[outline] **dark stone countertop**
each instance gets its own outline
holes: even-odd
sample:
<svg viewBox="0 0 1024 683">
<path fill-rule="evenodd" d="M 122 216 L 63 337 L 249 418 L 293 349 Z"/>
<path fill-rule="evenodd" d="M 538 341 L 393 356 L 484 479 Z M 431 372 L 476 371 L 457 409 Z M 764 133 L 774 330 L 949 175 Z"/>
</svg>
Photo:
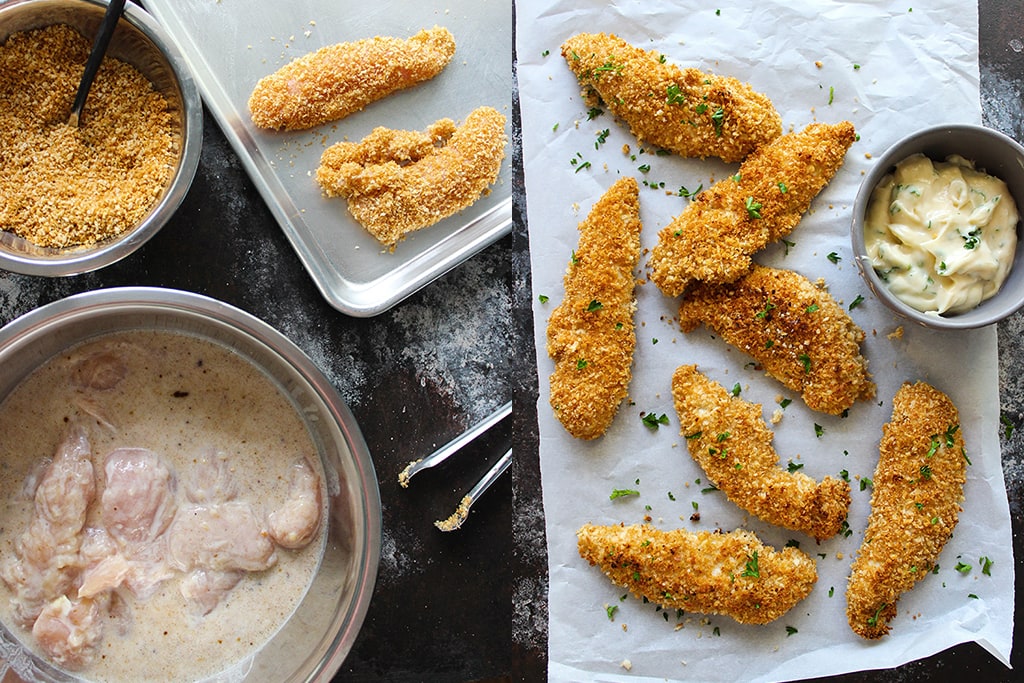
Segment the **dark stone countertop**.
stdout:
<svg viewBox="0 0 1024 683">
<path fill-rule="evenodd" d="M 536 402 L 538 397 L 536 362 L 533 348 L 529 248 L 520 171 L 512 244 L 514 290 L 513 319 L 517 336 L 513 379 L 515 408 L 512 432 L 517 455 L 513 471 L 514 518 L 513 523 L 513 679 L 527 681 L 544 681 L 547 667 L 547 567 L 539 469 Z M 1024 6 L 1016 0 L 979 0 L 981 104 L 984 123 L 1024 143 Z M 1024 496 L 1024 343 L 1024 313 L 1019 313 L 998 326 L 1003 463 L 1011 515 L 1015 569 L 1015 626 L 1018 633 L 1024 625 L 1024 519 L 1021 513 Z M 1017 639 L 1010 658 L 1015 671 L 1009 670 L 975 643 L 962 644 L 934 656 L 890 670 L 860 672 L 821 680 L 861 683 L 920 681 L 974 680 L 995 683 L 1021 680 L 1020 668 L 1024 667 L 1024 651 Z"/>
<path fill-rule="evenodd" d="M 475 504 L 464 528 L 447 534 L 434 529 L 433 520 L 448 518 L 467 491 L 508 446 L 510 428 L 507 424 L 473 443 L 443 465 L 418 475 L 406 491 L 397 486 L 397 474 L 412 460 L 427 455 L 509 400 L 511 327 L 509 309 L 511 237 L 503 239 L 385 313 L 369 319 L 352 318 L 335 310 L 322 298 L 213 119 L 207 111 L 201 162 L 194 182 L 182 206 L 168 224 L 135 254 L 101 271 L 68 278 L 51 279 L 0 272 L 0 324 L 38 306 L 85 290 L 128 285 L 162 286 L 202 293 L 246 310 L 277 328 L 304 350 L 339 390 L 359 422 L 377 471 L 383 508 L 383 548 L 376 588 L 363 627 L 336 680 L 355 681 L 464 681 L 506 676 L 511 667 L 511 579 L 504 558 L 509 555 L 512 510 L 511 477 L 506 475 Z"/>
</svg>

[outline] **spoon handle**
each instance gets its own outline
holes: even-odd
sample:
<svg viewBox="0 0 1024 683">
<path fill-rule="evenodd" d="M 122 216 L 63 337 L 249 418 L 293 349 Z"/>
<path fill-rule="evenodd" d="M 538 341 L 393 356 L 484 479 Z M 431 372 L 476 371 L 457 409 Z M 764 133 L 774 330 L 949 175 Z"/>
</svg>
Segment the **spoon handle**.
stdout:
<svg viewBox="0 0 1024 683">
<path fill-rule="evenodd" d="M 84 70 L 82 78 L 72 108 L 69 123 L 72 127 L 77 127 L 91 86 L 105 54 L 115 28 L 123 12 L 126 0 L 110 0 L 105 13 Z"/>
</svg>

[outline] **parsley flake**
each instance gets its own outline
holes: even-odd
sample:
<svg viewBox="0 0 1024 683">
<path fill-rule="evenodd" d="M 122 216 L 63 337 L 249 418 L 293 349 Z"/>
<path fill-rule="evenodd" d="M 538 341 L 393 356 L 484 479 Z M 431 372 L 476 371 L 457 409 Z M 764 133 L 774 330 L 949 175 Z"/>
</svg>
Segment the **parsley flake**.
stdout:
<svg viewBox="0 0 1024 683">
<path fill-rule="evenodd" d="M 747 577 L 760 578 L 758 563 L 758 551 L 754 550 L 752 556 L 748 556 L 748 559 L 745 564 L 745 568 L 741 575 Z"/>
<path fill-rule="evenodd" d="M 748 214 L 751 219 L 761 219 L 762 217 L 760 211 L 762 207 L 762 203 L 754 201 L 753 196 L 748 196 L 745 201 L 745 208 Z"/>
<path fill-rule="evenodd" d="M 657 430 L 660 425 L 669 425 L 669 420 L 666 414 L 662 413 L 659 417 L 654 413 L 646 413 L 640 418 L 645 426 L 652 430 Z"/>
<path fill-rule="evenodd" d="M 614 500 L 621 497 L 632 496 L 639 496 L 639 491 L 634 489 L 614 489 L 609 497 L 610 500 Z"/>
</svg>

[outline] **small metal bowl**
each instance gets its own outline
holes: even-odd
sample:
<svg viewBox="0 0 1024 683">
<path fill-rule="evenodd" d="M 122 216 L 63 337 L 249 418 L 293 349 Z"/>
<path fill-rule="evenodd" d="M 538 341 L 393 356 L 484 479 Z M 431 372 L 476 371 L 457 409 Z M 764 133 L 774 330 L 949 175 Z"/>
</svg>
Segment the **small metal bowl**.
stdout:
<svg viewBox="0 0 1024 683">
<path fill-rule="evenodd" d="M 332 384 L 297 346 L 269 325 L 232 306 L 197 294 L 161 288 L 131 287 L 95 290 L 50 303 L 25 314 L 0 329 L 0 402 L 27 376 L 52 357 L 99 335 L 125 331 L 166 331 L 202 339 L 232 350 L 261 370 L 288 397 L 304 421 L 320 455 L 327 483 L 327 537 L 322 557 L 308 590 L 292 615 L 260 650 L 216 676 L 213 680 L 284 682 L 330 681 L 349 652 L 362 625 L 375 584 L 380 557 L 382 517 L 378 483 L 371 458 L 355 419 Z M 14 671 L 28 681 L 80 681 L 77 677 L 58 670 L 29 651 L 0 623 L 0 652 Z"/>
<path fill-rule="evenodd" d="M 150 15 L 132 3 L 128 3 L 113 36 L 106 55 L 133 65 L 162 93 L 178 116 L 179 155 L 174 173 L 158 201 L 137 225 L 117 236 L 93 245 L 62 248 L 41 247 L 9 232 L 0 232 L 0 269 L 31 275 L 66 276 L 92 271 L 109 265 L 131 254 L 160 230 L 182 202 L 194 177 L 199 161 L 202 138 L 202 102 L 196 85 L 180 52 L 164 31 Z M 0 44 L 12 34 L 58 24 L 71 26 L 87 37 L 95 36 L 105 11 L 107 0 L 12 0 L 0 4 Z"/>
<path fill-rule="evenodd" d="M 947 315 L 925 314 L 902 301 L 891 292 L 873 268 L 865 247 L 864 224 L 872 193 L 882 180 L 898 163 L 916 153 L 921 153 L 935 161 L 944 161 L 948 156 L 956 154 L 974 162 L 977 168 L 1005 181 L 1020 213 L 1024 217 L 1024 147 L 1005 135 L 983 126 L 967 124 L 950 124 L 927 128 L 908 135 L 885 151 L 864 178 L 854 204 L 851 235 L 854 255 L 861 274 L 873 293 L 894 312 L 911 321 L 933 329 L 968 329 L 982 327 L 1006 318 L 1024 306 L 1024 237 L 1021 220 L 1017 223 L 1018 243 L 1010 273 L 997 293 L 970 311 Z"/>
</svg>

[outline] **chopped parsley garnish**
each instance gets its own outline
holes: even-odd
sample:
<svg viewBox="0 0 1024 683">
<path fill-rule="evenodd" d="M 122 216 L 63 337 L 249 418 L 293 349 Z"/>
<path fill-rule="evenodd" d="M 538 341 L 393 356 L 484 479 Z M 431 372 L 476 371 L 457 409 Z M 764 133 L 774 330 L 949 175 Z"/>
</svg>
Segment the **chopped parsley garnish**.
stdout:
<svg viewBox="0 0 1024 683">
<path fill-rule="evenodd" d="M 722 133 L 722 125 L 723 127 L 725 113 L 723 108 L 719 107 L 710 115 L 715 131 L 717 137 L 721 137 Z"/>
<path fill-rule="evenodd" d="M 839 475 L 841 479 L 847 482 L 851 481 L 850 480 L 849 474 L 848 470 L 844 469 L 839 471 Z"/>
<path fill-rule="evenodd" d="M 703 185 L 702 183 L 694 190 L 690 190 L 684 186 L 681 186 L 677 194 L 681 197 L 688 198 L 693 198 L 703 190 Z"/>
<path fill-rule="evenodd" d="M 982 573 L 987 576 L 991 576 L 991 568 L 993 564 L 992 560 L 986 556 L 984 556 L 979 559 L 979 563 L 982 568 Z"/>
<path fill-rule="evenodd" d="M 861 477 L 859 485 L 860 490 L 863 491 L 869 487 L 873 487 L 873 482 L 871 478 L 865 477 Z"/>
<path fill-rule="evenodd" d="M 762 310 L 755 314 L 755 318 L 762 319 L 770 319 L 771 312 L 776 306 L 768 300 Z"/>
<path fill-rule="evenodd" d="M 669 425 L 669 420 L 666 414 L 662 413 L 659 417 L 654 413 L 647 413 L 643 415 L 641 419 L 644 425 L 653 430 L 657 430 L 660 425 Z"/>
<path fill-rule="evenodd" d="M 815 435 L 818 439 L 824 434 L 824 427 L 819 424 L 814 422 L 814 428 Z"/>
<path fill-rule="evenodd" d="M 609 134 L 610 134 L 610 129 L 603 129 L 596 134 L 595 149 L 599 149 L 601 144 L 605 143 Z"/>
<path fill-rule="evenodd" d="M 972 569 L 972 565 L 961 562 L 963 561 L 958 561 L 955 567 L 955 570 L 963 574 L 968 574 Z"/>
<path fill-rule="evenodd" d="M 838 264 L 842 259 L 837 253 L 833 251 L 827 255 L 827 259 L 834 264 Z"/>
<path fill-rule="evenodd" d="M 931 458 L 938 450 L 940 446 L 940 443 L 937 437 L 939 435 L 933 435 L 931 438 L 931 442 L 930 447 L 926 455 L 927 458 Z"/>
<path fill-rule="evenodd" d="M 835 94 L 833 86 L 830 86 L 829 91 L 828 105 L 829 105 L 833 104 L 834 98 L 834 94 Z"/>
<path fill-rule="evenodd" d="M 588 304 L 587 308 L 587 312 L 594 312 L 599 310 L 603 308 L 603 304 L 599 300 L 594 299 Z"/>
<path fill-rule="evenodd" d="M 648 173 L 651 169 L 651 168 L 649 164 L 644 164 L 640 166 L 639 166 L 637 170 L 638 170 L 642 173 Z"/>
<path fill-rule="evenodd" d="M 782 398 L 778 403 L 781 408 L 784 409 L 788 407 L 792 402 L 792 399 L 788 398 Z"/>
<path fill-rule="evenodd" d="M 867 619 L 867 625 L 872 627 L 877 625 L 880 614 L 887 606 L 887 603 L 882 603 L 880 607 L 876 610 L 873 616 Z"/>
<path fill-rule="evenodd" d="M 804 310 L 808 313 L 812 313 L 816 312 L 820 309 L 819 304 L 815 303 L 810 305 Z"/>
<path fill-rule="evenodd" d="M 587 121 L 592 120 L 603 114 L 603 109 L 596 107 L 592 107 L 588 110 L 587 117 Z"/>
<path fill-rule="evenodd" d="M 549 301 L 549 297 L 547 295 L 541 294 L 538 297 L 539 302 L 542 303 L 546 303 Z"/>
<path fill-rule="evenodd" d="M 758 563 L 758 551 L 754 550 L 752 556 L 748 556 L 748 559 L 745 564 L 745 568 L 741 575 L 747 577 L 760 578 Z"/>
<path fill-rule="evenodd" d="M 800 547 L 800 543 L 798 540 L 794 539 L 790 539 L 786 542 L 784 547 L 791 547 L 798 548 Z"/>
<path fill-rule="evenodd" d="M 741 391 L 741 385 L 737 382 L 733 387 L 730 393 L 733 397 L 737 397 L 740 395 Z"/>
<path fill-rule="evenodd" d="M 787 466 L 787 471 L 791 473 L 798 471 L 804 467 L 804 463 L 794 463 L 791 459 Z"/>
<path fill-rule="evenodd" d="M 571 264 L 576 265 L 580 263 L 580 260 L 577 255 L 575 250 L 574 249 L 571 253 L 571 259 L 570 257 Z"/>
<path fill-rule="evenodd" d="M 702 431 L 698 431 L 684 436 L 685 440 L 692 440 L 699 439 L 702 435 Z"/>
<path fill-rule="evenodd" d="M 731 432 L 726 431 L 721 433 L 717 435 L 716 439 L 719 444 L 727 440 L 731 436 Z"/>
<path fill-rule="evenodd" d="M 780 192 L 784 194 L 788 192 L 788 187 L 786 183 L 784 182 L 780 182 L 776 184 L 778 188 L 779 188 Z"/>
<path fill-rule="evenodd" d="M 919 469 L 921 476 L 925 479 L 931 479 L 932 473 L 931 469 L 928 465 L 924 465 Z"/>
<path fill-rule="evenodd" d="M 981 228 L 979 227 L 971 231 L 966 236 L 962 235 L 961 236 L 964 240 L 964 248 L 968 250 L 972 250 L 976 248 L 980 242 Z"/>
<path fill-rule="evenodd" d="M 578 370 L 581 370 L 587 367 L 588 363 L 588 361 L 584 359 L 580 358 L 582 359 L 578 359 L 576 366 Z"/>
<path fill-rule="evenodd" d="M 753 196 L 748 196 L 745 201 L 745 208 L 750 218 L 755 219 L 761 219 L 762 217 L 760 211 L 763 205 L 759 202 L 754 201 Z"/>
<path fill-rule="evenodd" d="M 955 434 L 959 429 L 959 424 L 955 425 L 950 425 L 947 429 L 944 435 L 945 437 L 945 444 L 947 448 L 952 448 L 955 444 Z"/>
<path fill-rule="evenodd" d="M 610 500 L 614 500 L 621 497 L 630 496 L 639 496 L 639 491 L 634 489 L 614 489 L 609 497 Z"/>
<path fill-rule="evenodd" d="M 1014 425 L 1005 414 L 1000 416 L 1000 420 L 1004 427 L 1004 439 L 1009 440 L 1014 430 Z"/>
<path fill-rule="evenodd" d="M 805 373 L 809 373 L 811 369 L 811 359 L 806 353 L 798 354 L 798 359 L 802 363 L 803 367 Z"/>
<path fill-rule="evenodd" d="M 795 242 L 790 240 L 782 239 L 781 241 L 784 246 L 784 255 L 788 256 L 791 248 L 797 244 Z"/>
<path fill-rule="evenodd" d="M 666 102 L 669 104 L 681 104 L 685 103 L 686 97 L 685 93 L 676 84 L 672 84 L 667 87 L 667 93 Z"/>
<path fill-rule="evenodd" d="M 855 298 L 849 305 L 848 310 L 852 311 L 852 310 L 860 305 L 864 301 L 864 297 L 858 294 Z"/>
<path fill-rule="evenodd" d="M 788 637 L 794 634 L 798 633 L 798 629 L 794 627 L 787 625 L 785 628 Z"/>
<path fill-rule="evenodd" d="M 834 593 L 834 586 L 830 586 L 828 593 L 828 597 L 833 597 Z"/>
<path fill-rule="evenodd" d="M 609 620 L 612 621 L 614 620 L 614 615 L 618 608 L 618 605 L 606 605 L 606 613 Z"/>
</svg>

